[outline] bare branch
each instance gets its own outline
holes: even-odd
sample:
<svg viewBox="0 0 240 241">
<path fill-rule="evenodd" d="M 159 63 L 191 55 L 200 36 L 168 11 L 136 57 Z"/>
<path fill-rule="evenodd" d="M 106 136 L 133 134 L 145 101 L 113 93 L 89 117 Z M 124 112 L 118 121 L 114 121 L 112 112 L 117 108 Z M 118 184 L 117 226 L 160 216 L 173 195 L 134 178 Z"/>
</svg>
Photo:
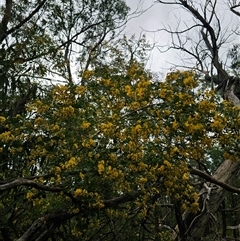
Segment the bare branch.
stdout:
<svg viewBox="0 0 240 241">
<path fill-rule="evenodd" d="M 194 175 L 196 175 L 205 179 L 205 180 L 217 185 L 230 192 L 236 193 L 240 194 L 240 188 L 237 188 L 230 185 L 224 182 L 222 182 L 216 179 L 210 175 L 205 173 L 205 172 L 202 171 L 194 168 L 190 168 L 190 173 Z"/>
<path fill-rule="evenodd" d="M 239 6 L 240 8 L 240 3 L 236 4 L 236 2 L 237 1 L 233 0 L 232 3 L 230 1 L 232 0 L 229 0 L 229 6 L 231 11 L 235 14 L 240 17 L 240 12 L 236 10 Z"/>
</svg>

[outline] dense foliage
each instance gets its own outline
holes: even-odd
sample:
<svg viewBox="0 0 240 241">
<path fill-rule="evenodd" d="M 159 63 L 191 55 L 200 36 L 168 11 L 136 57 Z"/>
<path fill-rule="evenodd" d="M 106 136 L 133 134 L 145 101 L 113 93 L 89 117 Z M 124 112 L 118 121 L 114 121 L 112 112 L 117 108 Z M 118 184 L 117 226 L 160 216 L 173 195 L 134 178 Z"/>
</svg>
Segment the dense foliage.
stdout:
<svg viewBox="0 0 240 241">
<path fill-rule="evenodd" d="M 232 147 L 237 145 L 239 136 L 236 124 L 231 128 L 229 124 L 234 117 L 237 123 L 239 117 L 234 109 L 225 102 L 218 102 L 213 91 L 203 92 L 197 89 L 198 81 L 193 73 L 188 71 L 176 71 L 169 74 L 164 82 L 153 80 L 150 74 L 143 69 L 143 65 L 135 61 L 129 65 L 122 59 L 118 64 L 118 73 L 114 65 L 110 64 L 101 70 L 104 76 L 96 75 L 94 70 L 88 71 L 87 85 L 56 85 L 47 91 L 43 98 L 28 103 L 25 114 L 17 115 L 10 119 L 1 116 L 1 126 L 7 130 L 1 133 L 1 141 L 2 171 L 2 191 L 1 208 L 3 215 L 2 225 L 8 230 L 10 237 L 18 238 L 39 218 L 46 218 L 47 225 L 42 225 L 40 231 L 57 227 L 58 231 L 52 236 L 58 240 L 71 239 L 94 240 L 102 236 L 106 240 L 112 240 L 118 229 L 127 229 L 131 234 L 124 231 L 116 240 L 137 240 L 140 234 L 157 239 L 162 237 L 166 228 L 159 226 L 165 218 L 157 215 L 153 221 L 154 213 L 159 213 L 164 205 L 172 204 L 179 208 L 180 213 L 189 207 L 193 213 L 199 212 L 198 199 L 198 186 L 193 187 L 194 180 L 190 179 L 188 165 L 194 166 L 203 165 L 211 172 L 213 164 L 208 151 L 216 148 L 220 149 L 224 156 L 230 157 Z M 59 212 L 65 221 L 56 222 L 46 216 Z M 41 234 L 36 231 L 29 241 Z M 111 226 L 117 220 L 119 224 Z M 168 197 L 168 201 L 164 201 L 164 197 Z M 132 221 L 127 226 L 123 224 Z M 144 231 L 145 224 L 148 228 Z"/>
</svg>

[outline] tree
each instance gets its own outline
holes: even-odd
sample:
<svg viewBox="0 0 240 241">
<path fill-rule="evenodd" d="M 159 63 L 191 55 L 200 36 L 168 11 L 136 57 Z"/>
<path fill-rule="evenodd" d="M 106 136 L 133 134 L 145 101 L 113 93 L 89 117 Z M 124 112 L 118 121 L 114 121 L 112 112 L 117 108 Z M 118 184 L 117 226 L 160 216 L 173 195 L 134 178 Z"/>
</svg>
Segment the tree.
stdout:
<svg viewBox="0 0 240 241">
<path fill-rule="evenodd" d="M 56 85 L 45 90 L 44 97 L 27 103 L 25 116 L 19 114 L 10 119 L 1 117 L 1 125 L 9 130 L 1 134 L 2 147 L 1 152 L 9 160 L 2 174 L 1 189 L 1 212 L 5 218 L 0 221 L 3 240 L 80 240 L 124 240 L 143 240 L 148 238 L 155 240 L 167 240 L 171 238 L 175 222 L 180 226 L 181 220 L 180 214 L 184 210 L 191 210 L 192 215 L 199 215 L 203 209 L 198 203 L 200 186 L 193 186 L 195 180 L 190 177 L 190 173 L 199 175 L 224 188 L 234 189 L 195 168 L 200 159 L 208 161 L 208 150 L 212 147 L 221 145 L 225 157 L 232 157 L 232 148 L 238 141 L 237 124 L 231 127 L 232 119 L 238 116 L 238 111 L 226 102 L 218 102 L 213 91 L 197 93 L 198 81 L 197 76 L 191 71 L 177 71 L 169 74 L 164 83 L 153 79 L 150 73 L 144 69 L 144 49 L 150 48 L 144 40 L 123 39 L 105 47 L 110 55 L 107 62 L 100 61 L 85 77 L 87 81 L 81 85 Z M 126 53 L 126 45 L 131 51 L 133 55 Z M 179 237 L 184 232 L 179 228 Z"/>
<path fill-rule="evenodd" d="M 36 96 L 36 86 L 34 83 L 54 81 L 61 81 L 73 83 L 73 72 L 77 71 L 82 74 L 88 69 L 91 62 L 98 54 L 104 41 L 106 41 L 116 36 L 115 32 L 127 21 L 127 14 L 129 10 L 125 3 L 121 1 L 116 2 L 112 1 L 81 1 L 81 3 L 72 0 L 70 1 L 61 0 L 56 5 L 55 1 L 15 1 L 9 0 L 4 3 L 1 9 L 3 17 L 1 23 L 0 41 L 1 45 L 1 80 L 1 112 L 5 116 L 13 115 L 23 112 L 25 104 L 31 99 Z M 12 93 L 14 99 L 9 98 Z"/>
<path fill-rule="evenodd" d="M 223 196 L 224 190 L 239 194 L 239 189 L 229 184 L 235 173 L 226 172 L 226 167 L 237 172 L 237 154 L 239 138 L 239 110 L 229 102 L 220 98 L 213 90 L 202 89 L 201 79 L 195 71 L 177 70 L 168 74 L 164 82 L 146 69 L 146 58 L 151 47 L 146 41 L 144 35 L 140 39 L 123 37 L 114 40 L 114 30 L 125 22 L 128 8 L 122 1 L 84 1 L 80 4 L 74 1 L 61 1 L 57 5 L 52 1 L 45 1 L 38 3 L 27 1 L 19 1 L 14 4 L 8 0 L 3 8 L 2 73 L 3 78 L 0 123 L 0 151 L 1 157 L 0 186 L 0 238 L 7 241 L 12 240 L 24 241 L 39 240 L 169 240 L 178 237 L 185 241 L 200 226 L 208 213 L 213 225 L 221 225 L 221 222 L 216 222 L 209 208 L 214 204 L 216 210 Z M 226 234 L 228 222 L 235 220 L 227 215 L 230 205 L 235 204 L 236 198 L 228 196 L 223 204 L 222 224 L 226 224 L 222 230 L 222 235 Z M 209 238 L 218 235 L 214 226 L 209 225 Z M 216 154 L 227 160 L 218 168 L 219 159 Z M 229 223 L 230 228 L 235 228 L 236 223 Z M 76 46 L 80 46 L 81 51 L 77 52 Z"/>
<path fill-rule="evenodd" d="M 160 30 L 169 33 L 172 37 L 172 44 L 167 48 L 180 51 L 183 58 L 183 65 L 187 68 L 193 69 L 205 74 L 205 80 L 211 83 L 211 87 L 221 94 L 223 98 L 229 101 L 235 106 L 239 106 L 239 78 L 237 74 L 238 68 L 238 43 L 229 48 L 229 41 L 234 40 L 234 37 L 239 37 L 238 28 L 234 29 L 227 28 L 223 29 L 223 22 L 221 14 L 221 3 L 218 1 L 183 1 L 179 0 L 173 1 L 164 1 L 158 0 L 157 3 L 162 4 L 169 4 L 178 6 L 193 17 L 192 25 L 188 23 L 184 23 L 184 27 L 180 28 L 182 26 L 179 20 L 177 25 L 180 26 L 178 29 L 164 28 Z M 213 192 L 211 188 L 204 186 L 200 193 L 209 192 L 209 195 L 200 202 L 203 207 L 202 212 L 196 216 L 189 215 L 186 211 L 182 217 L 185 226 L 183 229 L 182 240 L 189 240 L 199 238 L 205 232 L 206 237 L 208 224 L 212 222 L 213 216 L 223 207 L 220 205 L 228 205 L 228 208 L 222 208 L 227 211 L 233 203 L 223 201 L 226 194 L 226 187 Z M 232 152 L 236 154 L 234 160 L 228 158 L 224 158 L 224 162 L 219 166 L 217 166 L 216 171 L 212 176 L 216 179 L 228 183 L 237 183 L 237 176 L 233 174 L 236 173 L 239 167 L 239 155 L 237 149 L 232 146 Z M 240 5 L 235 1 L 229 1 L 224 4 L 228 7 L 230 13 L 235 17 L 239 16 L 238 9 Z M 222 236 L 226 238 L 226 231 L 227 227 L 225 211 L 221 211 L 223 215 L 222 225 Z M 230 57 L 231 62 L 228 66 L 229 60 L 225 62 L 222 58 L 223 49 L 227 47 L 230 53 L 226 57 Z M 232 120 L 231 126 L 237 124 Z M 193 173 L 200 176 L 204 173 Z M 236 74 L 231 77 L 231 73 Z M 206 180 L 211 182 L 211 180 L 207 179 Z M 234 195 L 231 197 L 234 199 Z"/>
</svg>

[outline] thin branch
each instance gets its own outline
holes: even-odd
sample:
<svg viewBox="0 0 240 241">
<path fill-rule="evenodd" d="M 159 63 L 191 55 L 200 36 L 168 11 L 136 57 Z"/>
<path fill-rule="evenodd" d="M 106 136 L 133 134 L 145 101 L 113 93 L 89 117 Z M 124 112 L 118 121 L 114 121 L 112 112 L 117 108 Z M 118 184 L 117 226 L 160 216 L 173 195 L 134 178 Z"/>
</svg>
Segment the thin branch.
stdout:
<svg viewBox="0 0 240 241">
<path fill-rule="evenodd" d="M 230 10 L 235 14 L 240 17 L 240 12 L 239 12 L 235 10 L 236 8 L 240 7 L 240 4 L 238 4 L 236 5 L 230 6 Z"/>
</svg>

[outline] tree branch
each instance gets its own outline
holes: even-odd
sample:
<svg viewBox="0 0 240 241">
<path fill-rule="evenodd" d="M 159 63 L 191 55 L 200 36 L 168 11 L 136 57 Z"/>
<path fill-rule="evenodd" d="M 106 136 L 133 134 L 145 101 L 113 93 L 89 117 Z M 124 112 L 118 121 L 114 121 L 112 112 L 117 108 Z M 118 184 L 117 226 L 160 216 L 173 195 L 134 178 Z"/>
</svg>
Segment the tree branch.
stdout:
<svg viewBox="0 0 240 241">
<path fill-rule="evenodd" d="M 12 0 L 6 0 L 6 5 L 4 13 L 4 15 L 0 24 L 0 40 L 2 41 L 7 35 L 7 26 L 10 19 L 12 7 Z"/>
<path fill-rule="evenodd" d="M 24 19 L 18 24 L 4 33 L 3 35 L 0 35 L 0 42 L 1 42 L 9 35 L 21 27 L 33 17 L 41 8 L 45 3 L 48 0 L 42 0 L 44 1 L 40 2 L 36 9 L 29 14 L 28 17 L 27 17 Z M 6 0 L 6 2 L 12 2 L 12 0 Z M 7 16 L 10 17 L 10 16 L 11 15 Z M 10 12 L 9 13 L 10 15 Z"/>
<path fill-rule="evenodd" d="M 194 168 L 190 168 L 190 174 L 196 175 L 200 177 L 201 177 L 207 181 L 208 181 L 219 186 L 228 191 L 231 192 L 240 194 L 240 188 L 237 188 L 230 185 L 224 182 L 222 182 L 207 174 L 200 170 Z"/>
<path fill-rule="evenodd" d="M 66 211 L 59 209 L 52 213 L 46 215 L 37 219 L 30 227 L 17 241 L 26 241 L 33 240 L 32 238 L 38 233 L 36 232 L 41 232 L 45 229 L 49 230 L 51 227 L 50 223 L 56 223 L 60 224 L 73 217 L 74 216 L 78 215 L 76 214 L 71 214 Z"/>
<path fill-rule="evenodd" d="M 63 189 L 59 187 L 52 187 L 40 184 L 41 183 L 35 183 L 37 182 L 28 179 L 22 178 L 18 178 L 8 183 L 0 185 L 0 192 L 1 192 L 20 186 L 28 186 L 41 190 L 49 191 L 54 192 L 59 192 L 63 191 Z"/>
<path fill-rule="evenodd" d="M 239 7 L 240 7 L 240 3 L 236 5 L 232 5 L 232 7 L 230 4 L 230 10 L 235 14 L 240 17 L 240 12 L 236 11 L 235 9 Z"/>
</svg>

